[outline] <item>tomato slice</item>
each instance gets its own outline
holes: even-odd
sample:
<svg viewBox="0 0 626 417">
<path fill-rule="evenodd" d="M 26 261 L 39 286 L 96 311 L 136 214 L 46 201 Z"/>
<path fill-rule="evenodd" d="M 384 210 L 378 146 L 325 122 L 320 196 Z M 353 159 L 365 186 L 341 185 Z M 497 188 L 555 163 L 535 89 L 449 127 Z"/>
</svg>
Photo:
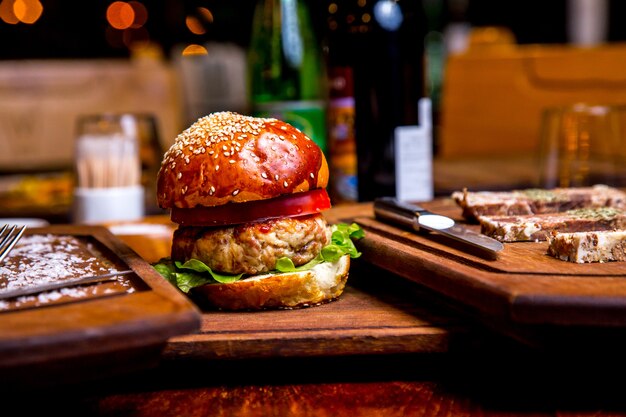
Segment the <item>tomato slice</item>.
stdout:
<svg viewBox="0 0 626 417">
<path fill-rule="evenodd" d="M 176 223 L 187 226 L 222 226 L 246 223 L 284 217 L 292 217 L 318 213 L 331 207 L 330 199 L 325 189 L 316 189 L 310 191 L 292 194 L 266 200 L 261 200 L 242 203 L 229 203 L 224 205 L 212 207 L 178 208 L 173 208 L 171 212 L 171 220 Z"/>
</svg>

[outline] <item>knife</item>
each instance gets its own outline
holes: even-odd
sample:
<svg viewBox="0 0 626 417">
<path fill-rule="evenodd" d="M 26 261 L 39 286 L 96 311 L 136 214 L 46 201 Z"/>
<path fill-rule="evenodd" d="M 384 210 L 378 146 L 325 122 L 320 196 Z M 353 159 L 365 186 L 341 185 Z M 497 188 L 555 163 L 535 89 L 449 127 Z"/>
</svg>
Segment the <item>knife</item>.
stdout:
<svg viewBox="0 0 626 417">
<path fill-rule="evenodd" d="M 25 296 L 38 294 L 44 292 L 76 286 L 101 282 L 117 280 L 119 277 L 133 273 L 132 269 L 100 275 L 90 276 L 72 279 L 57 281 L 51 283 L 29 287 L 25 287 L 6 291 L 0 291 L 0 300 L 8 299 Z"/>
<path fill-rule="evenodd" d="M 376 217 L 380 220 L 407 227 L 419 232 L 420 231 L 434 232 L 463 244 L 484 251 L 493 256 L 503 249 L 503 244 L 499 241 L 456 224 L 454 220 L 448 217 L 436 214 L 429 211 L 418 205 L 404 202 L 392 197 L 381 197 L 374 200 L 374 212 Z"/>
</svg>

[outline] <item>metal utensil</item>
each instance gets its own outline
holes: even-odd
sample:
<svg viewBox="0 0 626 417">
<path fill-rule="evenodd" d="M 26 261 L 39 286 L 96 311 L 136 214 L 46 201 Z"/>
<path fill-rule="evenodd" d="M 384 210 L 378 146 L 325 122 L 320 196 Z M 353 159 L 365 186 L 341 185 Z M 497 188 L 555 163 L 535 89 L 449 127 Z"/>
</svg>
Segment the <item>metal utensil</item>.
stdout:
<svg viewBox="0 0 626 417">
<path fill-rule="evenodd" d="M 454 220 L 448 217 L 433 213 L 425 209 L 418 205 L 400 201 L 392 197 L 381 197 L 374 200 L 374 208 L 375 216 L 382 221 L 389 222 L 419 231 L 435 232 L 441 235 L 461 243 L 486 252 L 493 256 L 503 249 L 503 244 L 496 240 L 456 224 Z"/>
<path fill-rule="evenodd" d="M 1 263 L 21 237 L 26 228 L 26 225 L 19 227 L 16 225 L 10 226 L 6 223 L 0 230 L 0 261 Z"/>
<path fill-rule="evenodd" d="M 7 299 L 43 293 L 43 292 L 82 285 L 87 284 L 103 282 L 115 280 L 119 277 L 133 273 L 132 269 L 108 274 L 83 277 L 75 279 L 64 280 L 42 285 L 19 288 L 14 290 L 4 291 L 4 292 L 0 290 L 0 300 Z"/>
</svg>

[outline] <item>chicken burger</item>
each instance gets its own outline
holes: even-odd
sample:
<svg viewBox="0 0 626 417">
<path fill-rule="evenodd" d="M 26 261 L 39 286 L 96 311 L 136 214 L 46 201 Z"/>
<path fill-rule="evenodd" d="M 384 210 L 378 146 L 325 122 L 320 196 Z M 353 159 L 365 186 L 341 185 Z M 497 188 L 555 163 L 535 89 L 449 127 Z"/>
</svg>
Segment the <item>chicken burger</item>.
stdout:
<svg viewBox="0 0 626 417">
<path fill-rule="evenodd" d="M 356 224 L 328 225 L 321 212 L 331 207 L 326 189 L 329 173 L 327 162 L 321 149 L 308 137 L 295 127 L 276 119 L 255 118 L 230 112 L 220 112 L 201 118 L 178 136 L 164 157 L 157 179 L 157 198 L 159 206 L 171 210 L 171 220 L 179 225 L 173 236 L 171 258 L 154 265 L 168 280 L 201 301 L 218 308 L 228 310 L 302 307 L 319 304 L 339 297 L 343 291 L 348 275 L 351 257 L 360 256 L 351 239 L 360 238 L 363 232 Z"/>
</svg>

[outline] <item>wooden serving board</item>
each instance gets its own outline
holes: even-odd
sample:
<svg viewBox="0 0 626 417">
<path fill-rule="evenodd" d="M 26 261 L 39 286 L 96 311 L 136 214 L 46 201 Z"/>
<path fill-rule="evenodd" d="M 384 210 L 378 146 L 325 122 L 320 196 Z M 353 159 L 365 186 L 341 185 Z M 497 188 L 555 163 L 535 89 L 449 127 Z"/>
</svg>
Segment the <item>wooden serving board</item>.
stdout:
<svg viewBox="0 0 626 417">
<path fill-rule="evenodd" d="M 71 238 L 73 243 L 65 246 L 71 253 L 70 261 L 88 266 L 98 265 L 103 273 L 108 268 L 133 271 L 110 282 L 77 286 L 68 285 L 64 288 L 39 294 L 0 301 L 0 386 L 45 385 L 60 382 L 75 382 L 154 365 L 159 359 L 168 337 L 195 331 L 199 328 L 200 314 L 196 307 L 163 279 L 152 267 L 125 244 L 103 227 L 79 226 L 51 226 L 45 228 L 29 229 L 0 269 L 0 295 L 15 282 L 19 272 L 11 267 L 26 260 L 33 271 L 46 264 L 40 271 L 43 275 L 32 274 L 42 279 L 48 278 L 51 273 L 59 274 L 59 281 L 75 278 L 62 276 L 65 271 L 55 271 L 51 259 L 60 253 L 50 253 L 33 243 L 32 250 L 43 250 L 35 256 L 25 252 L 20 256 L 19 244 L 27 245 L 31 238 Z M 71 269 L 73 264 L 65 264 L 65 269 Z M 47 261 L 36 262 L 38 257 Z"/>
<path fill-rule="evenodd" d="M 584 264 L 576 264 L 559 260 L 546 254 L 547 242 L 530 242 L 508 243 L 496 259 L 488 260 L 472 254 L 456 246 L 451 246 L 437 234 L 417 234 L 377 221 L 370 206 L 370 212 L 351 217 L 344 217 L 342 221 L 356 221 L 365 229 L 366 237 L 357 244 L 368 262 L 423 285 L 453 300 L 478 315 L 514 326 L 544 326 L 621 327 L 626 326 L 626 262 Z M 461 211 L 451 199 L 444 199 L 422 204 L 434 212 L 449 216 L 462 223 Z M 478 229 L 478 225 L 466 225 Z"/>
<path fill-rule="evenodd" d="M 353 261 L 347 286 L 343 294 L 334 301 L 318 306 L 289 310 L 273 310 L 242 312 L 215 311 L 207 310 L 203 311 L 201 328 L 199 332 L 170 339 L 164 352 L 165 357 L 171 359 L 201 359 L 205 360 L 274 358 L 281 357 L 325 357 L 349 355 L 367 355 L 448 352 L 453 344 L 461 344 L 469 329 L 467 322 L 459 317 L 456 313 L 434 301 L 431 295 L 422 288 L 390 273 L 358 261 Z"/>
<path fill-rule="evenodd" d="M 467 322 L 446 306 L 432 300 L 432 292 L 382 269 L 374 267 L 361 259 L 352 260 L 347 287 L 338 300 L 318 306 L 291 310 L 273 310 L 249 312 L 232 312 L 203 309 L 199 332 L 175 336 L 168 341 L 163 355 L 169 360 L 199 359 L 206 360 L 287 357 L 323 357 L 349 355 L 388 354 L 446 352 L 458 344 L 469 334 Z M 145 235 L 126 236 L 120 235 L 120 239 L 153 262 L 169 255 L 172 240 L 159 236 L 157 246 L 154 237 Z M 369 213 L 370 207 L 366 205 L 350 205 L 325 211 L 328 222 L 337 222 L 342 218 Z M 172 226 L 168 216 L 154 216 L 141 222 Z"/>
</svg>

